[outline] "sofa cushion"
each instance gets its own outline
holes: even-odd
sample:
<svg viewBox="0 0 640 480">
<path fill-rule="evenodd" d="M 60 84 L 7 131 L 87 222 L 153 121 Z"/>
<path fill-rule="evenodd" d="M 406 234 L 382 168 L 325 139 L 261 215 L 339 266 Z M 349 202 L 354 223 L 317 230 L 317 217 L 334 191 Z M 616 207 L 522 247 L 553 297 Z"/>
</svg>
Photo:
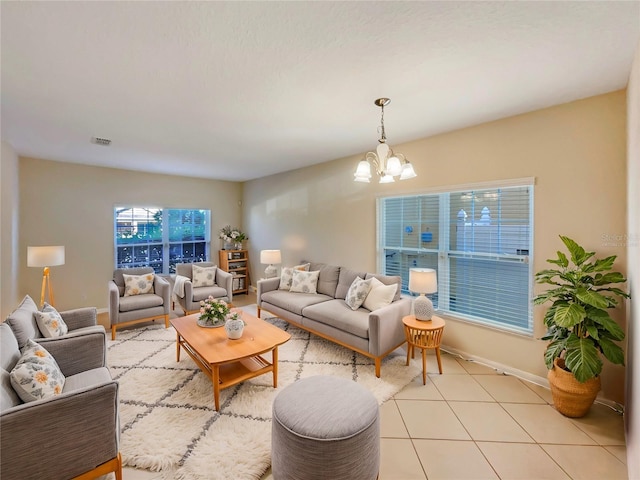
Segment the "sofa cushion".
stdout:
<svg viewBox="0 0 640 480">
<path fill-rule="evenodd" d="M 313 294 L 317 293 L 317 286 L 320 271 L 314 271 L 304 272 L 306 271 L 293 270 L 293 274 L 290 292 L 295 293 L 302 293 Z"/>
<path fill-rule="evenodd" d="M 328 301 L 308 306 L 303 309 L 302 313 L 304 317 L 329 325 L 362 338 L 369 338 L 369 311 L 362 308 L 354 311 L 348 306 L 344 300 L 338 299 L 334 299 Z"/>
<path fill-rule="evenodd" d="M 154 294 L 144 294 L 132 296 L 121 297 L 119 303 L 119 312 L 125 312 L 160 306 L 163 306 L 163 299 L 161 296 Z"/>
<path fill-rule="evenodd" d="M 357 310 L 363 303 L 369 292 L 371 288 L 371 283 L 374 279 L 373 278 L 365 280 L 360 277 L 356 277 L 356 278 L 349 289 L 346 296 L 345 301 L 349 307 L 353 310 Z"/>
<path fill-rule="evenodd" d="M 339 277 L 340 267 L 332 265 L 323 265 L 319 270 L 319 275 L 317 287 L 317 292 L 323 294 L 330 296 L 335 298 L 336 290 Z"/>
<path fill-rule="evenodd" d="M 395 284 L 397 285 L 397 289 L 393 299 L 393 301 L 398 301 L 401 297 L 402 280 L 400 276 L 391 276 L 367 273 L 365 279 L 371 278 L 373 277 L 377 279 L 386 285 L 390 285 Z"/>
<path fill-rule="evenodd" d="M 194 302 L 198 302 L 203 300 L 211 296 L 215 298 L 227 297 L 228 294 L 225 288 L 215 285 L 214 286 L 194 288 L 192 296 Z"/>
<path fill-rule="evenodd" d="M 22 401 L 15 391 L 11 384 L 10 375 L 8 371 L 3 368 L 0 368 L 0 411 L 3 411 L 7 409 L 23 403 Z"/>
<path fill-rule="evenodd" d="M 366 272 L 360 272 L 353 270 L 345 268 L 340 269 L 338 284 L 336 289 L 335 298 L 341 299 L 345 299 L 348 291 L 354 280 L 358 277 L 365 279 L 366 275 Z"/>
<path fill-rule="evenodd" d="M 30 339 L 25 346 L 22 352 L 22 356 L 10 373 L 10 378 L 11 384 L 18 395 L 24 402 L 28 402 L 51 397 L 62 394 L 65 378 L 55 360 L 47 350 L 43 347 Z"/>
<path fill-rule="evenodd" d="M 35 316 L 38 327 L 43 336 L 47 338 L 59 337 L 68 333 L 68 328 L 61 316 L 55 308 L 48 304 L 46 304 L 42 312 L 35 312 Z"/>
<path fill-rule="evenodd" d="M 18 343 L 13 331 L 6 322 L 0 323 L 0 367 L 8 371 L 11 371 L 20 358 L 21 354 Z"/>
<path fill-rule="evenodd" d="M 193 263 L 192 268 L 193 281 L 192 279 L 194 289 L 195 288 L 202 287 L 209 287 L 215 285 L 215 279 L 217 267 L 216 266 L 204 267 L 194 264 Z"/>
<path fill-rule="evenodd" d="M 146 273 L 148 274 L 134 275 L 123 274 L 124 284 L 125 284 L 124 297 L 131 296 L 154 293 L 154 285 L 155 273 Z"/>
<path fill-rule="evenodd" d="M 274 290 L 263 293 L 260 301 L 268 303 L 280 308 L 298 315 L 302 315 L 302 310 L 307 306 L 331 300 L 331 297 L 320 294 L 295 293 L 279 290 Z"/>
<path fill-rule="evenodd" d="M 288 291 L 291 287 L 293 276 L 293 270 L 309 271 L 310 263 L 306 263 L 290 267 L 283 267 L 281 273 L 280 282 L 278 287 L 280 290 L 284 290 Z"/>
<path fill-rule="evenodd" d="M 109 383 L 112 379 L 107 367 L 100 367 L 84 371 L 67 377 L 66 376 L 63 393 L 90 388 L 103 383 Z"/>
<path fill-rule="evenodd" d="M 363 307 L 371 311 L 376 310 L 390 304 L 394 299 L 397 289 L 397 285 L 386 285 L 377 279 L 372 277 L 370 280 L 372 281 L 371 288 L 363 303 Z"/>
<path fill-rule="evenodd" d="M 26 295 L 17 308 L 7 317 L 6 322 L 11 328 L 17 340 L 20 349 L 26 344 L 27 340 L 41 337 L 35 318 L 34 313 L 38 311 L 38 307 L 29 295 Z"/>
</svg>

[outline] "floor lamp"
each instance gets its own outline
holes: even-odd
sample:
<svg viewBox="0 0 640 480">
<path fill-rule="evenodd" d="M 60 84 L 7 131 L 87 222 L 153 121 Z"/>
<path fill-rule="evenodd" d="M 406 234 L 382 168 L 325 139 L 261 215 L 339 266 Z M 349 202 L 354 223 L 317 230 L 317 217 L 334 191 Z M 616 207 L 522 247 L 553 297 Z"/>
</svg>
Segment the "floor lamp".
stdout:
<svg viewBox="0 0 640 480">
<path fill-rule="evenodd" d="M 65 265 L 65 246 L 28 246 L 27 261 L 29 267 L 43 267 L 43 274 L 41 292 L 40 306 L 44 306 L 45 296 L 45 288 L 48 292 L 50 305 L 54 306 L 54 297 L 52 285 L 50 277 L 50 266 Z"/>
</svg>

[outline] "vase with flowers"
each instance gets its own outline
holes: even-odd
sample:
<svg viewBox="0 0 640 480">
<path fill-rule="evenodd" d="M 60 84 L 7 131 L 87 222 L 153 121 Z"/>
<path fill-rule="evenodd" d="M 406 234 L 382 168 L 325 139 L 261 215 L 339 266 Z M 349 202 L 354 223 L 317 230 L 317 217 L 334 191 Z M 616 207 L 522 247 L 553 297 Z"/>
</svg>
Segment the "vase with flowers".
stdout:
<svg viewBox="0 0 640 480">
<path fill-rule="evenodd" d="M 242 249 L 242 241 L 248 240 L 248 236 L 238 228 L 227 225 L 221 229 L 219 236 L 224 242 L 224 249 L 232 249 L 234 248 L 239 250 Z"/>
<path fill-rule="evenodd" d="M 209 328 L 225 326 L 226 319 L 230 312 L 229 306 L 225 301 L 216 299 L 210 295 L 208 298 L 200 302 L 200 315 L 197 321 L 197 324 L 202 327 L 209 327 Z"/>
<path fill-rule="evenodd" d="M 229 339 L 237 339 L 241 338 L 244 328 L 245 324 L 238 312 L 233 312 L 228 315 L 226 320 L 225 327 L 225 331 Z"/>
</svg>

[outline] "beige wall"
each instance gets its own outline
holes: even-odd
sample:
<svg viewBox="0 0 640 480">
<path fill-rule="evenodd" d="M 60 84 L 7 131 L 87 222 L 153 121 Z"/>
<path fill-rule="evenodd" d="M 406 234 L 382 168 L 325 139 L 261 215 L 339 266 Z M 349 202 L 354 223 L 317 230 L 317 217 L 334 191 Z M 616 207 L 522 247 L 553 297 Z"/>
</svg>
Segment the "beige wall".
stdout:
<svg viewBox="0 0 640 480">
<path fill-rule="evenodd" d="M 0 318 L 4 319 L 14 308 L 18 299 L 18 259 L 14 253 L 17 249 L 19 239 L 18 218 L 19 202 L 18 179 L 18 156 L 9 144 L 2 141 L 0 159 L 0 283 Z"/>
<path fill-rule="evenodd" d="M 212 258 L 216 258 L 220 243 L 217 237 L 220 228 L 227 224 L 241 226 L 242 184 L 230 182 L 152 174 L 26 158 L 20 158 L 20 243 L 16 256 L 19 260 L 19 292 L 21 296 L 28 293 L 39 302 L 42 273 L 40 269 L 26 267 L 26 253 L 28 245 L 64 245 L 66 250 L 66 265 L 51 268 L 56 304 L 59 309 L 93 306 L 107 308 L 107 282 L 112 277 L 114 266 L 114 233 L 113 210 L 116 205 L 141 205 L 177 208 L 197 208 L 212 209 Z"/>
<path fill-rule="evenodd" d="M 640 478 L 640 410 L 640 309 L 638 305 L 640 298 L 640 45 L 637 49 L 629 82 L 627 103 L 628 109 L 627 139 L 628 151 L 627 175 L 628 179 L 628 235 L 625 241 L 628 251 L 628 279 L 631 289 L 632 301 L 628 302 L 628 335 L 626 384 L 626 433 L 628 477 L 635 480 Z"/>
<path fill-rule="evenodd" d="M 618 255 L 617 268 L 624 272 L 626 268 L 626 248 L 603 241 L 606 235 L 618 235 L 626 231 L 626 101 L 624 90 L 583 100 L 400 145 L 389 142 L 396 150 L 403 153 L 414 163 L 418 178 L 389 185 L 353 183 L 353 173 L 360 155 L 247 182 L 244 194 L 244 225 L 252 237 L 250 257 L 257 260 L 261 249 L 282 248 L 284 265 L 291 265 L 303 258 L 368 270 L 376 270 L 376 196 L 421 192 L 430 188 L 525 177 L 536 177 L 535 202 L 534 271 L 546 268 L 545 259 L 553 257 L 561 245 L 558 234 L 568 235 L 601 255 Z M 547 376 L 543 360 L 544 341 L 536 340 L 545 333 L 542 324 L 543 308 L 536 308 L 534 338 L 508 334 L 454 320 L 448 321 L 444 342 L 453 348 L 539 376 Z M 603 377 L 603 395 L 612 400 L 623 403 L 624 368 L 607 364 Z M 253 261 L 254 279 L 260 276 L 264 267 Z M 624 328 L 624 310 L 615 312 Z M 375 145 L 375 132 L 372 132 L 372 149 Z"/>
</svg>

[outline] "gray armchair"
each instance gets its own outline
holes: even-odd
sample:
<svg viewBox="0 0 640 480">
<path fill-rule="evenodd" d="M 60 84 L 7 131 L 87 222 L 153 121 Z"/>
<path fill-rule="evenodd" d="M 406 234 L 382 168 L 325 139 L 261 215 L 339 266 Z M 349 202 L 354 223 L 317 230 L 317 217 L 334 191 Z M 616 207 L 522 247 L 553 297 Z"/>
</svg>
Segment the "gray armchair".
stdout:
<svg viewBox="0 0 640 480">
<path fill-rule="evenodd" d="M 210 296 L 231 303 L 233 298 L 232 287 L 233 275 L 219 268 L 216 269 L 215 282 L 214 286 L 194 287 L 192 281 L 193 277 L 192 268 L 193 263 L 184 263 L 182 264 L 176 264 L 176 278 L 174 292 L 174 297 L 186 315 L 198 312 L 200 308 L 200 302 Z M 197 265 L 203 267 L 209 267 L 216 265 L 211 262 L 198 262 Z"/>
<path fill-rule="evenodd" d="M 4 322 L 0 326 L 0 438 L 1 476 L 7 479 L 37 479 L 64 480 L 72 478 L 95 478 L 110 472 L 115 472 L 117 480 L 122 480 L 122 463 L 119 450 L 118 386 L 105 366 L 94 367 L 104 362 L 104 351 L 97 349 L 83 349 L 81 362 L 77 359 L 79 336 L 60 337 L 45 343 L 41 337 L 35 340 L 52 354 L 65 377 L 65 383 L 61 394 L 51 397 L 24 403 L 16 393 L 10 382 L 10 372 L 21 357 L 17 339 L 8 323 Z"/>
<path fill-rule="evenodd" d="M 109 316 L 111 325 L 112 339 L 115 340 L 117 328 L 137 323 L 159 319 L 164 319 L 166 329 L 169 325 L 170 301 L 171 296 L 169 281 L 155 274 L 153 293 L 149 293 L 124 297 L 125 285 L 123 274 L 140 275 L 154 272 L 152 267 L 140 267 L 138 268 L 118 269 L 114 271 L 113 279 L 109 281 Z"/>
</svg>

